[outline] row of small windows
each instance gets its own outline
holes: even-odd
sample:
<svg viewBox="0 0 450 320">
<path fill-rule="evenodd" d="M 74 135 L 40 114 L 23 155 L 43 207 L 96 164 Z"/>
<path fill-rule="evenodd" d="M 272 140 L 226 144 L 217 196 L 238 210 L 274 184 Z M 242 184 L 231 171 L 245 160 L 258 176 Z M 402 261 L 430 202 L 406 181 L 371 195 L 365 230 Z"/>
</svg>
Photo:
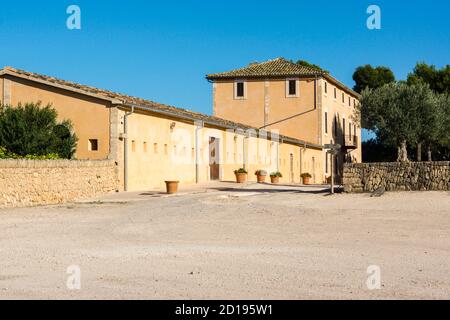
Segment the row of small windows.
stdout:
<svg viewBox="0 0 450 320">
<path fill-rule="evenodd" d="M 286 95 L 289 97 L 297 97 L 299 92 L 299 81 L 296 79 L 290 79 L 286 80 Z M 246 82 L 244 81 L 236 81 L 235 84 L 235 98 L 238 99 L 245 99 L 246 97 Z"/>
<path fill-rule="evenodd" d="M 326 81 L 324 85 L 324 91 L 326 95 L 328 92 L 328 84 Z M 351 106 L 352 102 L 352 99 L 350 95 L 348 95 L 348 106 Z M 345 104 L 345 93 L 343 92 L 341 92 L 342 99 L 342 103 Z M 338 88 L 334 87 L 334 99 L 337 99 L 337 89 Z M 356 107 L 356 100 L 357 99 L 353 98 L 353 107 Z"/>
<path fill-rule="evenodd" d="M 286 82 L 286 95 L 289 97 L 297 97 L 299 93 L 299 80 L 295 79 L 287 79 Z M 246 99 L 246 81 L 235 81 L 235 98 L 240 99 Z M 324 84 L 324 91 L 326 95 L 328 92 L 328 84 L 326 81 Z M 352 102 L 352 97 L 348 94 L 348 106 L 351 106 Z M 334 99 L 337 99 L 337 89 L 338 88 L 334 87 Z M 345 94 L 346 93 L 342 92 L 342 103 L 345 104 Z M 353 106 L 356 107 L 356 100 L 357 99 L 353 98 Z"/>
</svg>

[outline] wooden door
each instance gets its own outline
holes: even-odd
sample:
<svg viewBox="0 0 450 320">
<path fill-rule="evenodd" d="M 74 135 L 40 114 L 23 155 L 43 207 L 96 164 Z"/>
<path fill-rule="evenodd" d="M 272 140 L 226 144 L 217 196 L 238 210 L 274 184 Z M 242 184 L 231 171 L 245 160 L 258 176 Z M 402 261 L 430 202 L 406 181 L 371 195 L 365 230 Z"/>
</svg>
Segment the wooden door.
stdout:
<svg viewBox="0 0 450 320">
<path fill-rule="evenodd" d="M 209 144 L 209 154 L 210 176 L 210 180 L 219 180 L 220 178 L 220 164 L 219 143 L 219 139 L 214 137 L 210 137 Z"/>
</svg>

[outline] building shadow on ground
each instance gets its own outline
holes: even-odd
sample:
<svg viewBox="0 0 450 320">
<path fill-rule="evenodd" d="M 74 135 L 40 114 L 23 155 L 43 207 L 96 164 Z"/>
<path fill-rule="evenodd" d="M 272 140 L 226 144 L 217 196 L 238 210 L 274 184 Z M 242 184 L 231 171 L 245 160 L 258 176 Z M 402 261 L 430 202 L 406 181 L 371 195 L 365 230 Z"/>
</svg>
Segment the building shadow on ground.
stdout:
<svg viewBox="0 0 450 320">
<path fill-rule="evenodd" d="M 274 187 L 283 187 L 283 189 L 271 188 L 253 188 L 231 187 L 221 187 L 211 188 L 211 190 L 226 192 L 239 192 L 246 193 L 250 192 L 257 193 L 268 193 L 272 194 L 281 193 L 279 194 L 286 193 L 313 194 L 319 194 L 326 195 L 330 194 L 330 187 L 326 186 L 298 186 L 298 187 L 290 185 L 281 185 L 279 184 Z M 342 188 L 335 187 L 335 193 L 339 193 L 342 192 Z M 258 184 L 261 186 L 275 186 L 271 184 L 262 183 L 264 184 Z"/>
</svg>

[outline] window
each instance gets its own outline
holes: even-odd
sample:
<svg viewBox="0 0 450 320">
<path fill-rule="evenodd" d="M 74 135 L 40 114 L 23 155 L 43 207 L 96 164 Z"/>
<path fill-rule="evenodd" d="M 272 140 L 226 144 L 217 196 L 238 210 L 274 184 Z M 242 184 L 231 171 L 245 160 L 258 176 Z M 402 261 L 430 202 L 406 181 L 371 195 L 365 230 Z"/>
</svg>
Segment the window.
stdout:
<svg viewBox="0 0 450 320">
<path fill-rule="evenodd" d="M 328 162 L 328 157 L 329 159 L 328 153 L 325 153 L 325 173 L 328 174 L 328 165 L 329 167 Z"/>
<path fill-rule="evenodd" d="M 337 99 L 337 90 L 338 89 L 334 88 L 334 99 Z"/>
<path fill-rule="evenodd" d="M 246 83 L 243 81 L 236 81 L 235 84 L 235 99 L 245 99 L 246 97 Z"/>
<path fill-rule="evenodd" d="M 342 103 L 345 103 L 345 95 L 346 94 L 342 93 Z"/>
<path fill-rule="evenodd" d="M 287 79 L 286 82 L 286 96 L 289 97 L 298 97 L 299 89 L 299 83 L 298 79 Z"/>
<path fill-rule="evenodd" d="M 289 80 L 289 95 L 296 95 L 296 87 L 297 83 L 296 80 Z"/>
<path fill-rule="evenodd" d="M 325 115 L 324 123 L 325 121 L 325 134 L 329 133 L 328 132 L 328 114 L 326 111 L 324 117 Z"/>
<path fill-rule="evenodd" d="M 350 122 L 349 124 L 349 136 L 350 142 L 352 139 L 352 126 Z"/>
<path fill-rule="evenodd" d="M 328 91 L 328 89 L 327 82 L 325 80 L 324 85 L 324 91 L 326 95 Z"/>
<path fill-rule="evenodd" d="M 237 97 L 244 97 L 244 83 L 242 82 L 238 82 L 237 85 Z"/>
<path fill-rule="evenodd" d="M 348 97 L 348 106 L 351 106 L 351 99 L 352 98 Z"/>
<path fill-rule="evenodd" d="M 334 135 L 337 136 L 338 124 L 338 117 L 339 116 L 335 115 L 334 120 Z"/>
<path fill-rule="evenodd" d="M 98 139 L 89 139 L 88 144 L 88 150 L 91 151 L 98 151 Z"/>
<path fill-rule="evenodd" d="M 346 134 L 345 129 L 346 131 L 346 120 L 347 119 L 343 118 L 343 126 L 342 129 L 344 138 Z"/>
</svg>

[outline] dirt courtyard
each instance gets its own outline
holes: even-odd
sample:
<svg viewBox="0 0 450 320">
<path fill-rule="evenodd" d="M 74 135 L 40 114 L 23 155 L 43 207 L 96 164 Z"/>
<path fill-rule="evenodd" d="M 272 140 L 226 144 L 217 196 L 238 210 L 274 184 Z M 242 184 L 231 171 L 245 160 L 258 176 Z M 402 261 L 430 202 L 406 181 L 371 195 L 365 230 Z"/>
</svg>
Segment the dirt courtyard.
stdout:
<svg viewBox="0 0 450 320">
<path fill-rule="evenodd" d="M 227 183 L 219 183 L 173 196 L 165 196 L 155 193 L 117 194 L 102 198 L 98 201 L 47 207 L 0 210 L 0 299 L 293 299 L 450 299 L 450 194 L 445 192 L 415 192 L 389 193 L 379 198 L 371 198 L 368 194 L 327 196 L 319 187 L 274 186 L 253 184 L 240 187 Z M 368 266 L 379 266 L 381 289 L 368 290 Z M 71 265 L 80 270 L 80 290 L 68 290 L 67 279 L 73 276 Z"/>
</svg>

